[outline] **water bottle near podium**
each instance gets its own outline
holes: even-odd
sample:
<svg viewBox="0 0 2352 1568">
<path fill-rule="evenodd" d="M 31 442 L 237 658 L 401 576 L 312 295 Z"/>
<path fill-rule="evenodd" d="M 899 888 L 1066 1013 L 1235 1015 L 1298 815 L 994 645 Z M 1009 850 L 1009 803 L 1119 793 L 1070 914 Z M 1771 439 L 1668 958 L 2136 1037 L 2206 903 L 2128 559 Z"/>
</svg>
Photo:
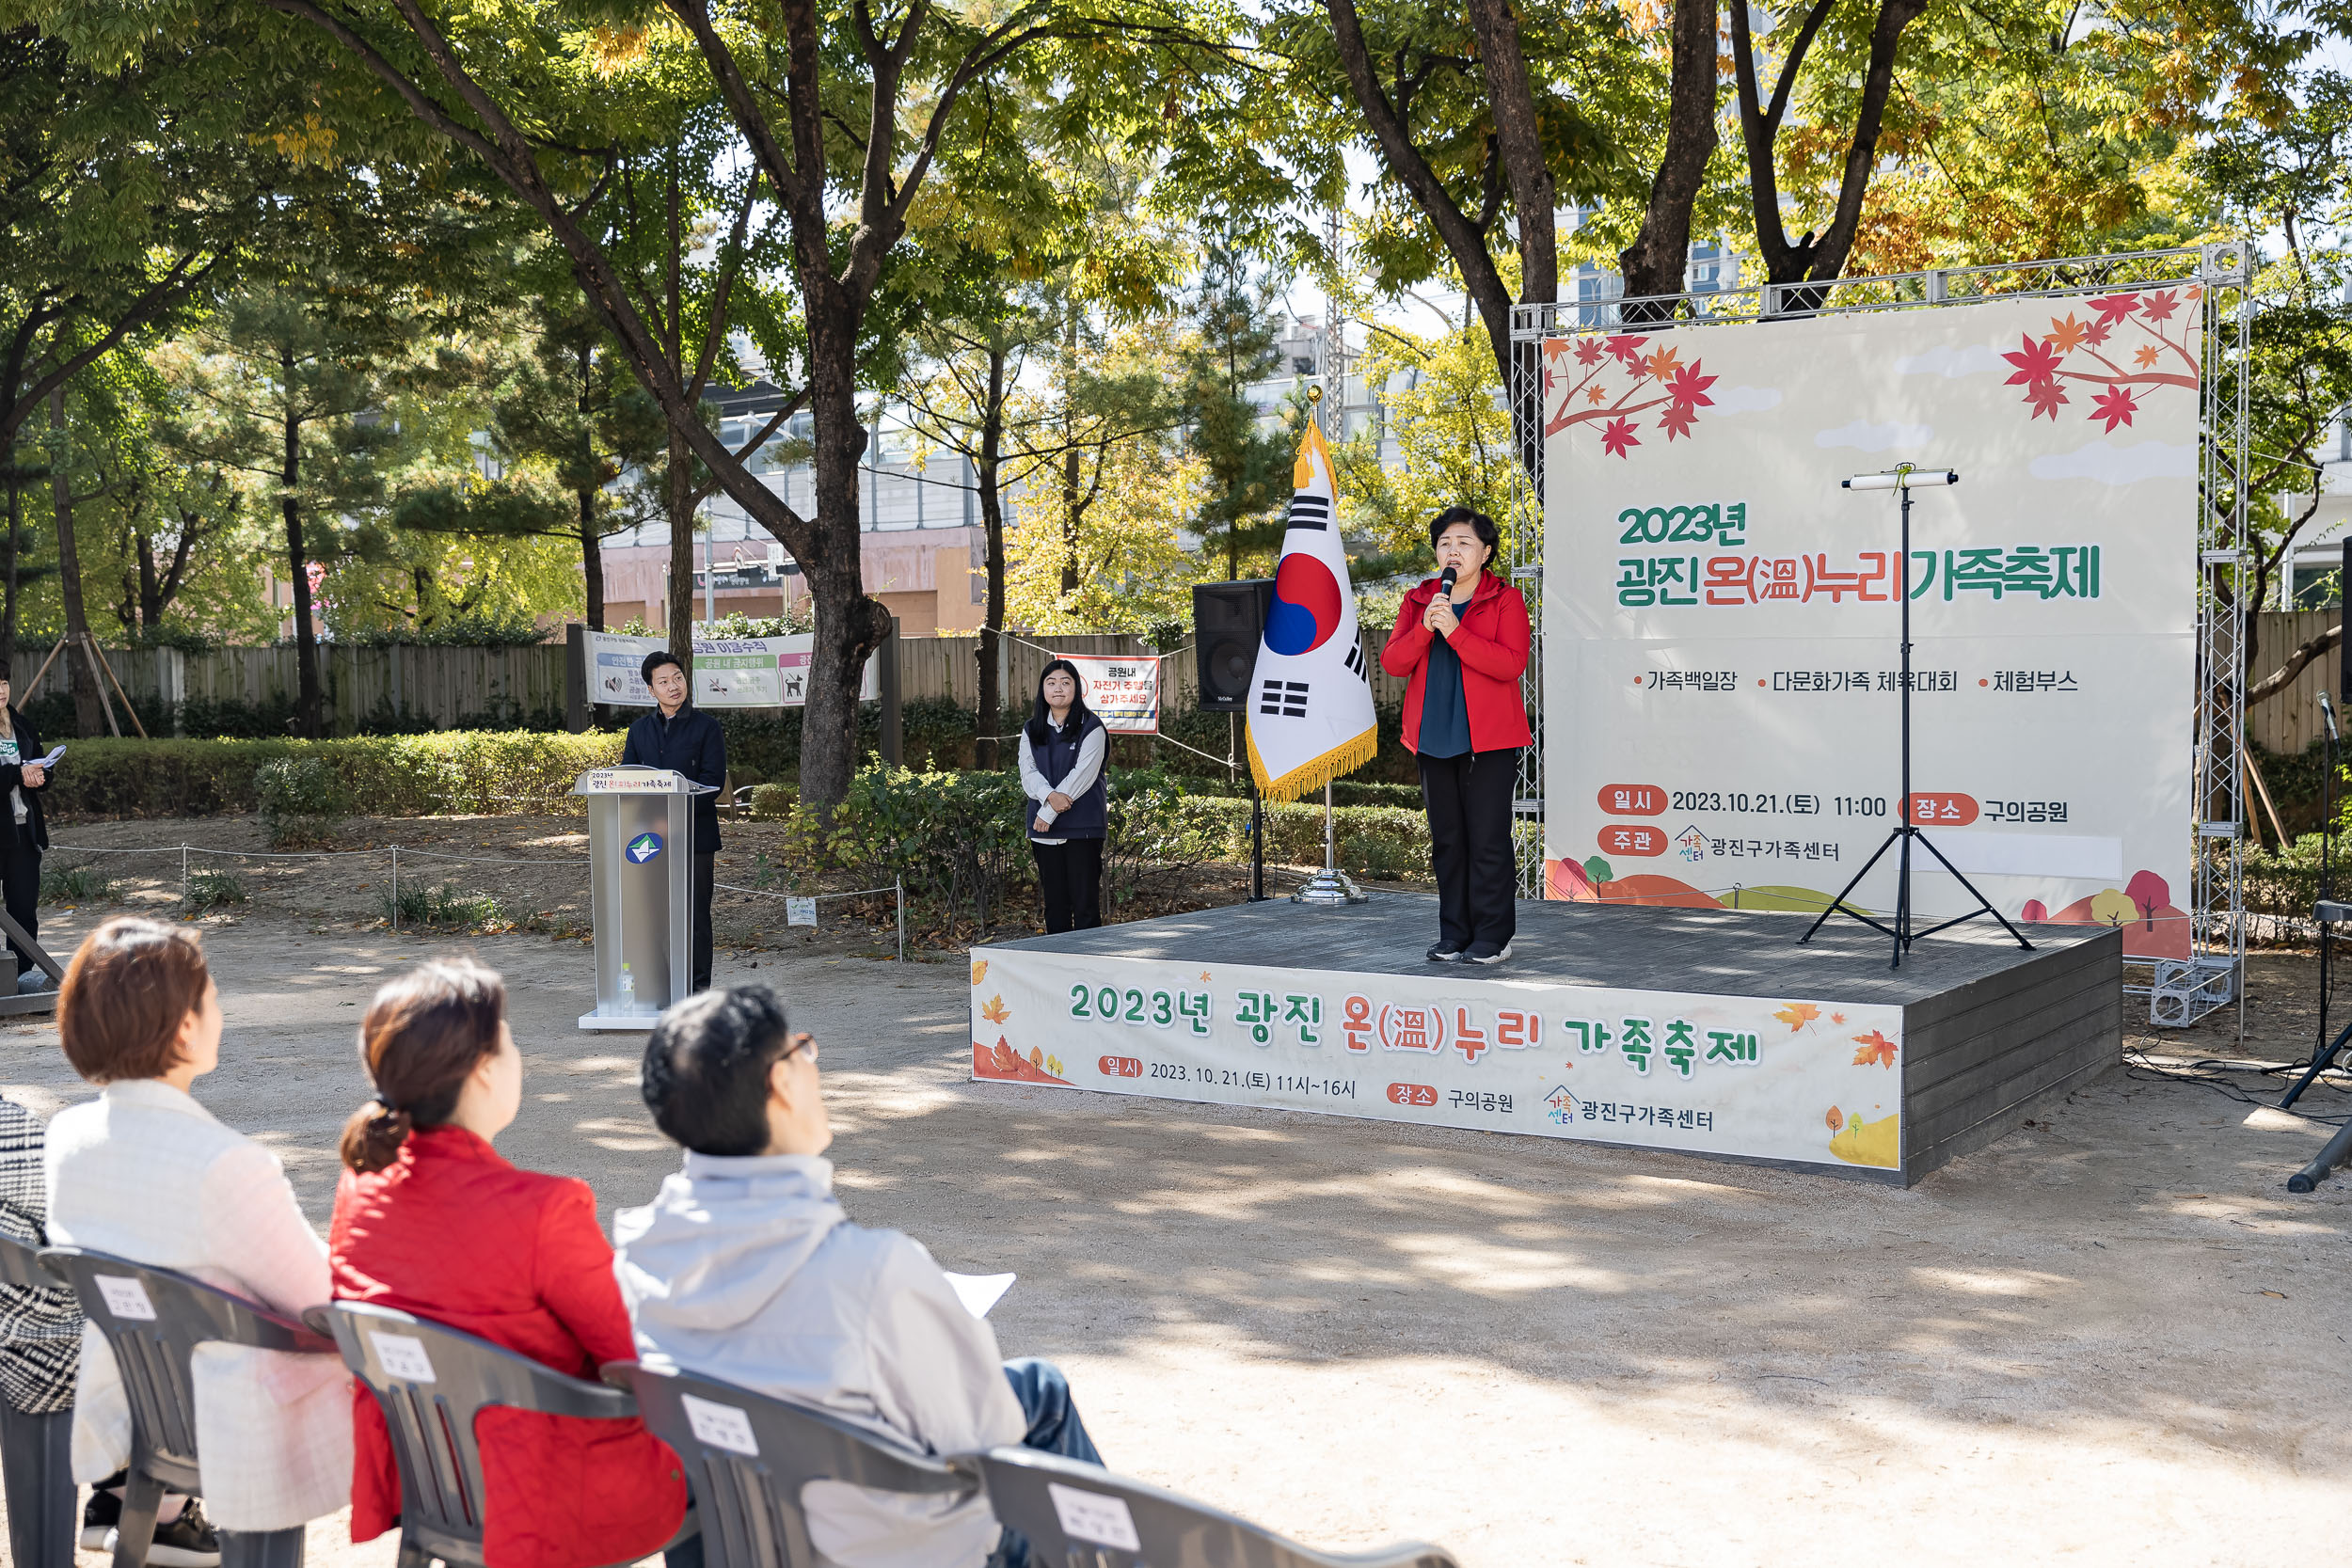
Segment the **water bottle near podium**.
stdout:
<svg viewBox="0 0 2352 1568">
<path fill-rule="evenodd" d="M 582 774 L 572 791 L 588 801 L 596 1005 L 578 1021 L 580 1029 L 647 1032 L 662 1010 L 687 995 L 691 984 L 693 797 L 713 791 L 671 769 L 612 767 Z"/>
</svg>

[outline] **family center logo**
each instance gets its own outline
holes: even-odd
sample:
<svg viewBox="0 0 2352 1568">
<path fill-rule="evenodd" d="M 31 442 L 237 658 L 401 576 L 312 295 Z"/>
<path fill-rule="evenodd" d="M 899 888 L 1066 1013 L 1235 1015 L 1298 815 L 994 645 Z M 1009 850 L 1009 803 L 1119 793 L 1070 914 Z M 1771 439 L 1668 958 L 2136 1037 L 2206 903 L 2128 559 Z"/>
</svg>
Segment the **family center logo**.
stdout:
<svg viewBox="0 0 2352 1568">
<path fill-rule="evenodd" d="M 660 834 L 648 831 L 630 840 L 624 850 L 627 858 L 632 864 L 644 864 L 659 857 L 663 849 L 663 842 Z"/>
</svg>

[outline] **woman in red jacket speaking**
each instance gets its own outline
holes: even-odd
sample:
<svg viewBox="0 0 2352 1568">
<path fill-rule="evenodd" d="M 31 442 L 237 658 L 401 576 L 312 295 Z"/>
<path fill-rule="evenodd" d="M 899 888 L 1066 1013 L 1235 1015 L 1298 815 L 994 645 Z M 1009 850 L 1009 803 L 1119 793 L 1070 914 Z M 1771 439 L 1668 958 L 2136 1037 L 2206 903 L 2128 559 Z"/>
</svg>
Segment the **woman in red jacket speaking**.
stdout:
<svg viewBox="0 0 2352 1568">
<path fill-rule="evenodd" d="M 1417 754 L 1439 898 L 1439 937 L 1426 955 L 1432 961 L 1496 963 L 1509 957 L 1515 927 L 1516 868 L 1512 832 L 1519 752 L 1532 738 L 1520 688 L 1532 641 L 1529 613 L 1520 593 L 1487 570 L 1500 539 L 1495 523 L 1484 514 L 1457 505 L 1439 514 L 1431 524 L 1432 543 L 1441 576 L 1408 592 L 1381 658 L 1389 673 L 1410 679 L 1403 712 L 1403 743 Z"/>
</svg>

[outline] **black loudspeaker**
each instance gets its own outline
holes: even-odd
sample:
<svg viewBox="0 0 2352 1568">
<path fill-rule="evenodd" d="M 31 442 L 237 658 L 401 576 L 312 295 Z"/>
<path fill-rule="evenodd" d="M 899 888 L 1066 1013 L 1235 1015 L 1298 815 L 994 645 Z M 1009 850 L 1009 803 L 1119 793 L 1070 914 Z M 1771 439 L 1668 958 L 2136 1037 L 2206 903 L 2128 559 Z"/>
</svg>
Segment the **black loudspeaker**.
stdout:
<svg viewBox="0 0 2352 1568">
<path fill-rule="evenodd" d="M 1205 711 L 1232 713 L 1246 712 L 1255 661 L 1272 598 L 1273 578 L 1201 583 L 1194 587 L 1194 626 L 1200 708 Z"/>
<path fill-rule="evenodd" d="M 2340 662 L 2339 682 L 2335 695 L 2340 721 L 2344 712 L 2352 709 L 2352 636 L 2340 641 Z M 2344 543 L 2343 567 L 2339 581 L 2339 599 L 2340 618 L 2345 607 L 2352 607 L 2352 536 L 2348 536 Z"/>
</svg>

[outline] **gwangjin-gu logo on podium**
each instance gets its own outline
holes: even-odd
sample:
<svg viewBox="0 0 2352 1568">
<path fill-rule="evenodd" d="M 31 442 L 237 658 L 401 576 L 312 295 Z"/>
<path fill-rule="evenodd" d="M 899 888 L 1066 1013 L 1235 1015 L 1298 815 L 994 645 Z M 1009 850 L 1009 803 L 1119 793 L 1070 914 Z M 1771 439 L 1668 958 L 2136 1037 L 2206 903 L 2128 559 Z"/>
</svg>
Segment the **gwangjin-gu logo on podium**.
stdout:
<svg viewBox="0 0 2352 1568">
<path fill-rule="evenodd" d="M 631 864 L 644 864 L 659 857 L 663 850 L 663 840 L 658 832 L 646 832 L 632 838 L 625 847 L 625 856 Z"/>
</svg>

